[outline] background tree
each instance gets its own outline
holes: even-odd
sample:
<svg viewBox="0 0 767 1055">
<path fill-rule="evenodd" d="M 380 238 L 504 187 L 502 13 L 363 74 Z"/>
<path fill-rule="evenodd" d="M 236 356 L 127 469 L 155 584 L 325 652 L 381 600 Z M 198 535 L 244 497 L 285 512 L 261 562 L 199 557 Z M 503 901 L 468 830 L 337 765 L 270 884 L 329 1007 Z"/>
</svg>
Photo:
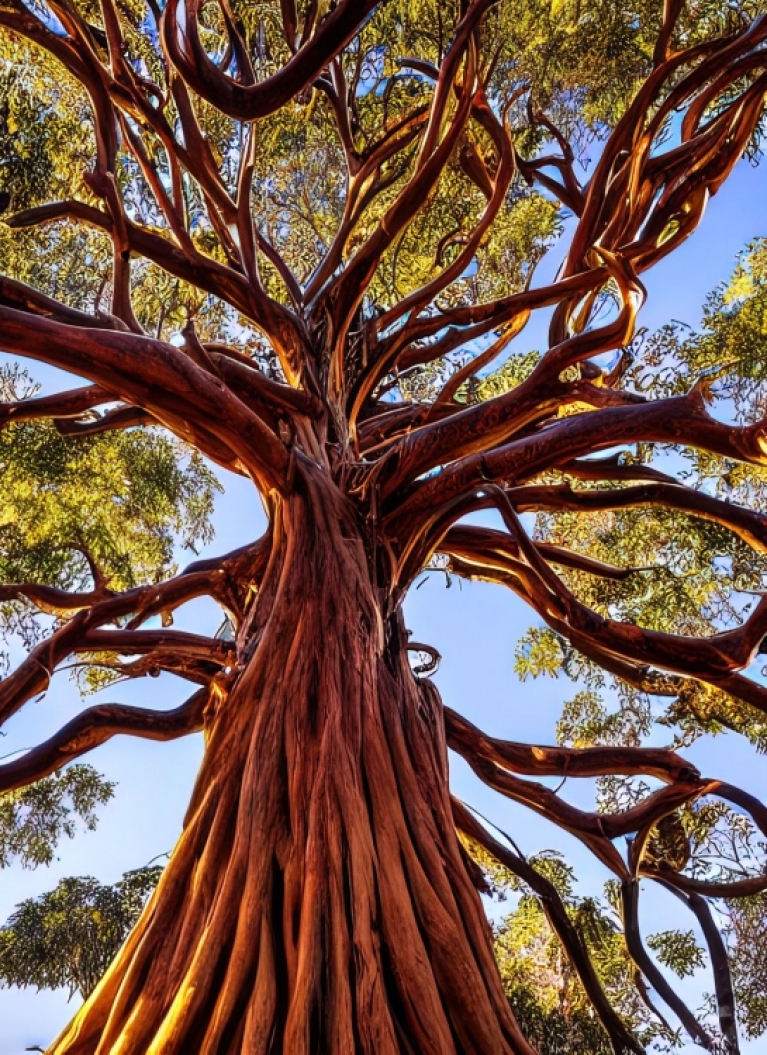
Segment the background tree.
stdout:
<svg viewBox="0 0 767 1055">
<path fill-rule="evenodd" d="M 50 2 L 37 7 L 1 0 L 4 229 L 0 250 L 0 348 L 84 378 L 82 387 L 36 396 L 17 369 L 6 375 L 3 425 L 3 619 L 30 649 L 0 684 L 2 721 L 45 690 L 54 670 L 74 660 L 87 686 L 170 671 L 198 686 L 186 705 L 168 712 L 110 704 L 88 708 L 49 740 L 0 765 L 0 791 L 18 793 L 119 732 L 163 740 L 204 728 L 207 749 L 180 841 L 146 910 L 87 1003 L 49 1051 L 529 1052 L 542 1031 L 502 984 L 478 893 L 488 882 L 465 844 L 498 860 L 527 889 L 505 934 L 532 933 L 546 915 L 582 1033 L 590 1005 L 614 1051 L 642 1051 L 644 1025 L 630 981 L 664 1030 L 646 982 L 703 1048 L 738 1050 L 733 997 L 760 974 L 755 962 L 734 973 L 726 955 L 762 917 L 764 807 L 747 792 L 701 775 L 675 751 L 692 737 L 728 725 L 758 740 L 767 691 L 749 668 L 767 631 L 759 564 L 766 547 L 762 487 L 767 455 L 760 354 L 763 251 L 755 244 L 695 338 L 673 328 L 650 340 L 637 331 L 644 273 L 688 237 L 739 158 L 758 150 L 767 78 L 767 22 L 756 5 L 467 2 L 210 3 Z M 441 703 L 403 623 L 402 601 L 423 568 L 432 567 L 508 585 L 544 621 L 520 645 L 522 675 L 565 669 L 585 686 L 563 714 L 560 747 L 499 742 Z M 549 859 L 527 861 L 449 794 L 448 745 L 490 786 L 576 835 L 616 877 L 604 905 L 575 896 Z M 645 948 L 639 924 L 639 878 L 670 888 L 702 929 L 714 974 L 716 1023 L 693 1014 Z M 268 510 L 268 533 L 240 550 L 172 574 L 169 539 L 204 535 L 214 483 L 202 458 L 252 479 Z M 212 638 L 173 629 L 173 611 L 200 595 L 217 600 L 233 629 Z M 533 777 L 599 777 L 597 810 L 583 811 Z M 683 930 L 653 939 L 660 961 L 684 973 L 701 955 Z M 668 749 L 645 747 L 650 699 L 665 698 L 677 739 Z M 513 345 L 534 312 L 550 312 L 548 349 L 539 355 Z M 567 258 L 551 283 L 535 283 L 534 268 L 559 233 L 568 234 Z M 599 692 L 614 677 L 622 705 L 613 715 Z M 720 929 L 708 899 L 722 898 L 730 920 Z M 491 509 L 501 527 L 480 527 L 472 515 Z M 568 1017 L 541 989 L 541 1011 Z"/>
<path fill-rule="evenodd" d="M 91 877 L 63 879 L 54 890 L 38 899 L 30 899 L 20 904 L 0 934 L 0 973 L 5 984 L 43 988 L 68 988 L 71 995 L 78 991 L 84 998 L 90 995 L 140 914 L 147 896 L 154 888 L 162 870 L 159 865 L 127 872 L 115 886 L 106 886 Z"/>
</svg>

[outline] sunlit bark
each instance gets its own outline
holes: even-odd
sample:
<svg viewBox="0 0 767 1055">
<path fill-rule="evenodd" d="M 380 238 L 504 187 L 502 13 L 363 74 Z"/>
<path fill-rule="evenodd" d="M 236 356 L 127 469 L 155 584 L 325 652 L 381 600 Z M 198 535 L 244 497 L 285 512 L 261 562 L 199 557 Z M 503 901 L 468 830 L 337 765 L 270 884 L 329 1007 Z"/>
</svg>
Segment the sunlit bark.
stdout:
<svg viewBox="0 0 767 1055">
<path fill-rule="evenodd" d="M 243 32 L 224 3 L 219 6 L 228 47 L 218 66 L 201 45 L 199 0 L 173 0 L 162 13 L 149 1 L 168 83 L 158 88 L 127 59 L 118 7 L 103 0 L 102 28 L 90 25 L 70 3 L 50 1 L 60 31 L 18 0 L 0 4 L 0 27 L 46 50 L 81 84 L 93 114 L 96 154 L 82 176 L 91 200 L 57 200 L 4 217 L 13 231 L 64 221 L 97 229 L 111 245 L 110 310 L 84 313 L 12 278 L 0 278 L 0 349 L 70 371 L 90 383 L 73 391 L 0 405 L 0 428 L 49 420 L 70 439 L 148 425 L 165 428 L 220 465 L 251 480 L 264 500 L 270 527 L 264 539 L 218 560 L 199 562 L 166 583 L 115 592 L 88 554 L 93 588 L 75 593 L 39 583 L 0 584 L 0 602 L 23 602 L 56 617 L 57 627 L 0 684 L 0 720 L 46 690 L 54 673 L 72 654 L 117 667 L 130 678 L 170 671 L 200 687 L 187 703 L 171 713 L 114 706 L 87 709 L 48 741 L 0 768 L 0 789 L 15 789 L 50 773 L 116 734 L 165 740 L 204 728 L 206 752 L 183 832 L 157 892 L 105 979 L 51 1049 L 51 1055 L 398 1053 L 501 1055 L 533 1052 L 508 1010 L 477 888 L 482 881 L 458 840 L 457 829 L 502 861 L 536 892 L 617 1053 L 639 1048 L 607 1000 L 585 947 L 552 885 L 490 835 L 448 792 L 447 746 L 457 750 L 486 784 L 576 835 L 621 882 L 628 950 L 655 989 L 704 1048 L 714 1043 L 645 952 L 638 924 L 638 881 L 642 877 L 670 885 L 701 922 L 711 948 L 720 1003 L 731 1002 L 731 981 L 701 899 L 749 895 L 763 889 L 763 877 L 712 885 L 654 867 L 641 855 L 654 824 L 705 794 L 735 803 L 766 831 L 764 807 L 749 795 L 699 774 L 672 751 L 604 747 L 584 750 L 504 743 L 443 708 L 432 682 L 411 670 L 401 607 L 408 589 L 436 553 L 457 574 L 505 584 L 583 655 L 643 691 L 673 696 L 683 679 L 696 679 L 767 711 L 767 689 L 743 675 L 767 633 L 766 599 L 736 629 L 706 637 L 684 637 L 606 618 L 579 601 L 560 579 L 558 567 L 621 583 L 635 571 L 531 539 L 518 518 L 524 511 L 672 509 L 721 525 L 761 554 L 767 545 L 765 516 L 691 489 L 651 466 L 628 466 L 598 452 L 635 443 L 687 446 L 756 466 L 767 466 L 767 419 L 739 427 L 713 418 L 698 384 L 688 394 L 653 400 L 621 387 L 624 358 L 608 372 L 594 361 L 631 343 L 645 295 L 640 276 L 689 236 L 756 131 L 767 86 L 767 17 L 685 50 L 674 43 L 681 2 L 666 2 L 649 73 L 606 141 L 589 180 L 581 184 L 568 138 L 531 105 L 530 123 L 546 130 L 558 155 L 521 158 L 515 133 L 491 97 L 483 36 L 490 0 L 461 2 L 439 65 L 403 59 L 430 84 L 430 100 L 383 124 L 364 149 L 354 135 L 355 85 L 348 85 L 341 56 L 382 2 L 342 0 L 318 17 L 318 4 L 279 6 L 289 61 L 266 77 L 257 77 Z M 250 207 L 259 120 L 315 90 L 327 101 L 338 132 L 347 197 L 324 257 L 304 282 L 270 242 Z M 516 174 L 558 196 L 577 218 L 565 266 L 549 285 L 512 290 L 486 302 L 445 304 L 438 300 L 469 267 L 497 217 Z M 362 311 L 379 265 L 432 199 L 451 163 L 483 194 L 484 208 L 451 257 L 447 230 L 428 280 L 378 312 Z M 191 313 L 176 343 L 145 334 L 132 305 L 132 258 L 143 258 L 238 314 L 258 331 L 280 365 L 271 377 L 235 346 L 199 338 Z M 553 309 L 548 350 L 526 380 L 504 394 L 473 405 L 459 399 L 462 388 L 507 347 L 538 309 Z M 649 774 L 666 784 L 630 810 L 603 814 L 576 809 L 533 777 Z M 201 596 L 213 597 L 233 622 L 234 641 L 144 626 Z M 235 180 L 227 179 L 200 119 L 200 98 L 243 123 Z M 408 372 L 459 350 L 470 357 L 429 399 L 385 398 Z M 129 216 L 119 181 L 119 149 L 140 169 L 162 228 Z M 217 245 L 216 258 L 199 249 L 183 203 L 186 183 L 194 183 Z M 461 523 L 463 516 L 492 507 L 502 515 L 502 531 Z M 679 145 L 656 149 L 665 121 L 681 112 Z M 609 288 L 618 306 L 614 319 L 599 325 L 593 309 Z M 284 285 L 284 302 L 268 292 L 259 268 L 266 260 Z M 546 477 L 550 473 L 612 485 L 586 492 Z M 497 156 L 492 164 L 472 147 L 470 130 L 486 136 Z M 168 158 L 167 180 L 155 170 L 148 142 Z M 732 1014 L 722 1007 L 720 1027 L 736 1046 Z M 475 342 L 494 331 L 493 344 L 480 354 Z M 628 855 L 614 840 L 635 836 Z"/>
</svg>

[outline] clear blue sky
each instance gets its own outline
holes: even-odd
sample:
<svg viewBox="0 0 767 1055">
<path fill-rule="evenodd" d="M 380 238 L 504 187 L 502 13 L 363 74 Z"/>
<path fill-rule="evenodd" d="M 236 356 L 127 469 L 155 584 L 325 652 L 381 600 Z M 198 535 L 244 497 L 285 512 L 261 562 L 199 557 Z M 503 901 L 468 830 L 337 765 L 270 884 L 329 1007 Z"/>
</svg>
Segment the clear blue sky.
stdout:
<svg viewBox="0 0 767 1055">
<path fill-rule="evenodd" d="M 512 668 L 514 643 L 531 623 L 530 613 L 508 590 L 486 584 L 454 582 L 448 591 L 443 576 L 431 575 L 406 604 L 408 624 L 416 639 L 432 643 L 444 656 L 436 680 L 447 704 L 464 713 L 490 734 L 511 739 L 551 743 L 562 702 L 575 691 L 569 683 L 547 681 L 519 684 Z M 102 812 L 98 830 L 61 843 L 57 860 L 49 867 L 30 872 L 14 867 L 0 873 L 0 920 L 4 920 L 19 900 L 48 891 L 65 875 L 92 875 L 108 883 L 173 847 L 202 751 L 200 736 L 168 744 L 156 744 L 120 737 L 99 748 L 86 759 L 118 785 L 116 797 Z M 712 202 L 699 232 L 646 279 L 651 297 L 640 322 L 652 328 L 671 318 L 697 323 L 704 295 L 731 271 L 736 253 L 754 236 L 767 236 L 767 198 L 764 169 L 742 163 L 724 189 Z M 454 756 L 450 761 L 454 791 L 511 834 L 526 854 L 550 847 L 561 849 L 573 861 L 585 891 L 606 878 L 580 844 L 526 811 L 484 788 Z M 47 1045 L 74 1012 L 78 1001 L 67 1002 L 67 994 L 0 989 L 0 1055 L 18 1055 L 30 1044 Z M 50 735 L 83 706 L 66 674 L 59 674 L 44 700 L 30 705 L 9 723 L 0 754 L 22 749 Z M 732 780 L 767 799 L 767 761 L 735 736 L 696 743 L 689 756 L 704 773 Z M 216 538 L 205 554 L 221 553 L 261 534 L 264 522 L 258 498 L 246 481 L 228 476 L 215 514 Z M 170 708 L 188 695 L 188 687 L 165 674 L 159 679 L 118 686 L 95 697 L 98 702 L 116 700 Z M 187 605 L 177 620 L 177 627 L 212 633 L 221 621 L 216 607 L 203 601 Z M 646 932 L 674 926 L 679 911 L 662 896 L 645 896 L 642 924 Z M 713 984 L 701 975 L 686 986 L 693 1002 Z M 571 782 L 565 790 L 574 802 L 587 802 L 591 788 Z M 744 1054 L 765 1051 L 763 1041 L 742 1047 Z M 541 344 L 540 329 L 527 338 L 532 346 Z M 562 256 L 553 249 L 551 270 Z M 44 372 L 32 363 L 32 373 L 40 379 Z"/>
</svg>

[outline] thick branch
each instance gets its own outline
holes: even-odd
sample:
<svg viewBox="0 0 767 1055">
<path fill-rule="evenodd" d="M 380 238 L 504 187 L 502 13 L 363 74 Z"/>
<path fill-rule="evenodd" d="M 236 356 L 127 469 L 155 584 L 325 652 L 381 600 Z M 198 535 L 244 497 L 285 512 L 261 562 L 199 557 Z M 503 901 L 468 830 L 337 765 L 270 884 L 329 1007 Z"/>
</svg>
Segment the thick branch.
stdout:
<svg viewBox="0 0 767 1055">
<path fill-rule="evenodd" d="M 509 499 L 519 512 L 538 511 L 552 512 L 571 511 L 587 513 L 653 506 L 697 517 L 727 528 L 759 552 L 767 552 L 767 518 L 761 513 L 712 496 L 704 492 L 673 483 L 649 483 L 625 488 L 607 488 L 574 490 L 569 484 L 533 486 L 514 488 L 507 492 Z"/>
<path fill-rule="evenodd" d="M 614 446 L 643 442 L 686 444 L 737 460 L 757 465 L 767 465 L 767 424 L 763 420 L 745 427 L 723 424 L 709 415 L 700 393 L 694 390 L 688 394 L 631 406 L 612 407 L 571 416 L 550 425 L 534 435 L 514 440 L 490 452 L 473 454 L 446 467 L 440 473 L 413 487 L 398 506 L 393 502 L 389 519 L 393 526 L 418 512 L 427 521 L 437 516 L 445 504 L 490 482 L 503 482 L 511 486 L 522 483 L 540 473 L 588 454 Z"/>
<path fill-rule="evenodd" d="M 0 275 L 0 305 L 14 308 L 35 315 L 39 315 L 72 325 L 104 329 L 110 328 L 119 329 L 124 328 L 119 321 L 104 312 L 94 315 L 72 308 L 19 281 Z M 13 226 L 11 218 L 4 219 L 6 226 Z"/>
<path fill-rule="evenodd" d="M 282 69 L 258 83 L 240 83 L 224 74 L 209 58 L 201 43 L 198 32 L 198 17 L 203 5 L 200 0 L 173 0 L 165 10 L 162 25 L 163 44 L 173 64 L 186 82 L 198 94 L 233 119 L 248 122 L 263 118 L 275 112 L 313 83 L 327 65 L 359 31 L 380 0 L 343 0 L 330 12 L 310 39 L 304 43 Z M 228 19 L 227 28 L 231 38 L 238 32 Z M 179 18 L 179 7 L 184 4 L 183 19 Z"/>
<path fill-rule="evenodd" d="M 267 490 L 282 486 L 288 458 L 283 442 L 215 376 L 208 373 L 173 345 L 130 333 L 89 330 L 27 315 L 12 309 L 0 307 L 0 343 L 4 350 L 40 360 L 84 376 L 112 390 L 125 401 L 146 410 L 182 438 L 196 442 L 205 450 L 203 436 L 210 434 L 226 446 Z"/>
</svg>

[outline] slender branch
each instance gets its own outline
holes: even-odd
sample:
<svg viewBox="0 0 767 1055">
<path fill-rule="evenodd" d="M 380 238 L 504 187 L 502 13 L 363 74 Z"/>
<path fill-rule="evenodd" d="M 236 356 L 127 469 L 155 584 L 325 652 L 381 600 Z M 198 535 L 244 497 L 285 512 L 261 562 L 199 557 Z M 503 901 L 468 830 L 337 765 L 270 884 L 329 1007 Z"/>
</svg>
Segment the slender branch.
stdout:
<svg viewBox="0 0 767 1055">
<path fill-rule="evenodd" d="M 48 638 L 35 647 L 12 673 L 0 681 L 0 724 L 21 708 L 28 699 L 45 691 L 57 666 L 75 651 L 94 650 L 99 646 L 114 651 L 116 647 L 127 648 L 128 644 L 124 639 L 127 631 L 105 631 L 107 638 L 92 636 L 99 633 L 97 628 L 152 606 L 159 606 L 159 610 L 169 610 L 196 597 L 214 594 L 217 587 L 225 581 L 227 573 L 224 567 L 215 569 L 182 574 L 160 585 L 142 586 L 106 599 L 80 610 Z M 143 640 L 147 651 L 159 644 L 156 638 Z"/>
<path fill-rule="evenodd" d="M 656 878 L 658 882 L 672 893 L 693 912 L 699 923 L 708 947 L 714 979 L 719 1022 L 725 1046 L 725 1055 L 739 1055 L 740 1048 L 735 1017 L 735 999 L 727 952 L 725 945 L 707 902 L 696 892 L 683 892 L 677 888 L 673 878 Z"/>
<path fill-rule="evenodd" d="M 341 263 L 346 246 L 353 229 L 371 203 L 397 179 L 391 172 L 384 178 L 381 174 L 383 166 L 412 144 L 428 119 L 428 109 L 422 105 L 388 128 L 381 138 L 365 152 L 364 159 L 359 170 L 350 175 L 343 215 L 333 240 L 322 260 L 306 286 L 304 298 L 307 305 L 314 305 L 324 287 Z"/>
<path fill-rule="evenodd" d="M 728 783 L 723 782 L 718 785 L 717 795 L 722 798 L 733 803 L 748 812 L 763 835 L 767 838 L 767 807 L 755 796 L 739 788 Z"/>
<path fill-rule="evenodd" d="M 31 583 L 0 585 L 0 602 L 25 599 L 33 604 L 40 610 L 51 613 L 59 613 L 75 611 L 91 607 L 94 604 L 115 596 L 114 592 L 103 587 L 89 591 L 73 592 L 53 587 Z"/>
<path fill-rule="evenodd" d="M 509 556 L 515 565 L 519 559 L 519 546 L 508 534 L 491 529 L 459 525 L 450 529 L 439 543 L 439 550 L 452 554 L 458 554 L 465 559 L 478 558 L 484 565 L 495 566 L 503 570 L 513 570 L 513 565 L 505 563 Z M 545 543 L 533 543 L 535 551 L 548 562 L 616 581 L 625 580 L 635 573 L 635 569 L 617 567 L 565 548 Z"/>
<path fill-rule="evenodd" d="M 452 42 L 449 54 L 440 72 L 440 80 L 435 91 L 429 118 L 422 139 L 414 174 L 378 223 L 374 231 L 351 259 L 339 277 L 330 283 L 328 298 L 333 305 L 335 326 L 338 333 L 345 333 L 356 306 L 362 298 L 383 254 L 418 213 L 438 181 L 468 121 L 476 90 L 477 56 L 473 36 L 476 25 L 493 0 L 472 0 Z M 438 143 L 435 138 L 435 129 L 441 128 L 449 98 L 465 54 L 466 65 L 456 107 L 447 129 Z M 381 376 L 380 370 L 373 367 L 365 371 L 355 386 L 355 405 L 360 405 L 363 391 L 372 391 Z M 342 364 L 338 363 L 339 379 L 342 372 Z"/>
<path fill-rule="evenodd" d="M 114 395 L 99 385 L 89 385 L 54 395 L 20 400 L 14 402 L 0 403 L 0 429 L 10 424 L 49 419 L 53 418 L 63 420 L 80 418 L 85 412 L 103 403 L 115 399 Z"/>
<path fill-rule="evenodd" d="M 671 874 L 666 871 L 662 871 L 648 863 L 642 862 L 639 867 L 638 874 L 649 878 L 661 880 L 671 884 L 688 893 L 694 893 L 705 897 L 733 899 L 752 896 L 764 892 L 767 888 L 767 875 L 754 876 L 746 879 L 728 882 L 703 881 L 678 873 Z"/>
<path fill-rule="evenodd" d="M 461 715 L 446 706 L 444 712 L 448 746 L 468 761 L 471 757 L 484 759 L 515 773 L 540 776 L 593 777 L 607 775 L 650 775 L 666 782 L 691 782 L 700 778 L 696 768 L 671 750 L 620 746 L 601 746 L 582 748 L 532 745 L 500 740 L 487 736 Z"/>
<path fill-rule="evenodd" d="M 0 765 L 0 795 L 12 791 L 42 779 L 117 735 L 126 735 L 160 741 L 168 741 L 199 731 L 203 725 L 203 712 L 209 696 L 208 688 L 197 690 L 182 706 L 168 711 L 156 711 L 142 708 L 112 704 L 91 707 L 78 715 L 47 740 L 14 760 Z"/>
<path fill-rule="evenodd" d="M 656 66 L 668 60 L 671 37 L 678 19 L 684 7 L 684 0 L 664 0 L 662 25 L 656 41 L 653 58 Z"/>
<path fill-rule="evenodd" d="M 640 691 L 650 694 L 669 697 L 678 695 L 684 683 L 683 679 L 674 675 L 663 674 L 650 664 L 637 662 L 617 654 L 606 644 L 599 643 L 595 638 L 571 629 L 563 620 L 554 619 L 549 612 L 548 620 L 553 629 L 568 640 L 583 654 L 606 670 Z M 457 554 L 450 553 L 450 572 L 470 579 L 479 578 L 509 587 L 528 604 L 543 614 L 547 606 L 541 603 L 534 584 L 530 582 L 530 569 L 521 562 L 512 570 L 496 570 L 477 559 L 465 560 Z M 758 685 L 735 674 L 726 679 L 717 679 L 718 686 L 763 708 L 767 706 L 767 693 Z"/>
<path fill-rule="evenodd" d="M 554 306 L 570 296 L 579 298 L 589 291 L 599 290 L 609 281 L 610 273 L 607 267 L 599 266 L 592 269 L 535 289 L 527 289 L 490 302 L 443 310 L 408 321 L 399 332 L 381 341 L 380 359 L 382 375 L 395 365 L 401 371 L 439 359 L 461 345 L 468 344 L 534 310 Z M 430 343 L 422 343 L 439 334 L 443 335 Z"/>
<path fill-rule="evenodd" d="M 134 427 L 159 424 L 156 418 L 150 413 L 142 408 L 129 406 L 120 406 L 107 412 L 94 420 L 83 421 L 55 418 L 54 423 L 60 435 L 70 437 L 81 437 L 101 434 L 106 432 Z"/>
<path fill-rule="evenodd" d="M 649 955 L 644 946 L 639 928 L 638 909 L 639 883 L 635 880 L 628 879 L 622 883 L 622 893 L 623 919 L 627 946 L 631 957 L 659 995 L 674 1013 L 692 1038 L 709 1052 L 714 1050 L 714 1042 L 710 1035 L 705 1031 L 684 1002 L 673 989 Z"/>
<path fill-rule="evenodd" d="M 734 672 L 748 666 L 767 632 L 767 598 L 763 598 L 740 627 L 704 638 L 696 638 L 656 631 L 602 617 L 577 599 L 557 577 L 553 576 L 536 549 L 529 542 L 524 553 L 528 567 L 519 562 L 512 573 L 526 581 L 527 599 L 552 627 L 588 655 L 595 654 L 603 665 L 606 652 L 635 663 L 655 666 L 720 687 L 764 710 L 767 709 L 767 694 L 762 686 L 743 678 L 737 681 Z M 519 526 L 516 532 L 517 543 L 523 534 Z M 490 565 L 483 563 L 483 570 Z"/>
<path fill-rule="evenodd" d="M 169 273 L 225 301 L 238 309 L 261 329 L 290 368 L 302 346 L 303 338 L 295 318 L 287 309 L 252 286 L 244 275 L 188 246 L 182 250 L 168 239 L 123 217 L 121 223 L 128 249 L 157 264 Z M 15 230 L 64 219 L 74 219 L 108 233 L 114 233 L 114 221 L 107 213 L 75 200 L 65 200 L 27 209 L 7 219 L 6 224 Z"/>
<path fill-rule="evenodd" d="M 479 778 L 492 789 L 524 805 L 578 837 L 585 836 L 592 839 L 609 841 L 635 832 L 677 808 L 694 800 L 716 787 L 717 782 L 693 777 L 692 772 L 683 780 L 679 780 L 646 796 L 641 803 L 622 812 L 608 813 L 591 812 L 578 809 L 560 798 L 555 792 L 541 784 L 516 777 L 502 766 L 479 754 L 468 752 L 462 755 Z"/>
<path fill-rule="evenodd" d="M 596 974 L 587 948 L 572 922 L 554 885 L 520 856 L 498 842 L 455 797 L 450 797 L 456 827 L 514 873 L 534 891 L 540 899 L 547 918 L 577 974 L 591 1003 L 611 1041 L 616 1052 L 643 1052 L 643 1048 L 628 1030 L 611 1005 Z"/>
</svg>

